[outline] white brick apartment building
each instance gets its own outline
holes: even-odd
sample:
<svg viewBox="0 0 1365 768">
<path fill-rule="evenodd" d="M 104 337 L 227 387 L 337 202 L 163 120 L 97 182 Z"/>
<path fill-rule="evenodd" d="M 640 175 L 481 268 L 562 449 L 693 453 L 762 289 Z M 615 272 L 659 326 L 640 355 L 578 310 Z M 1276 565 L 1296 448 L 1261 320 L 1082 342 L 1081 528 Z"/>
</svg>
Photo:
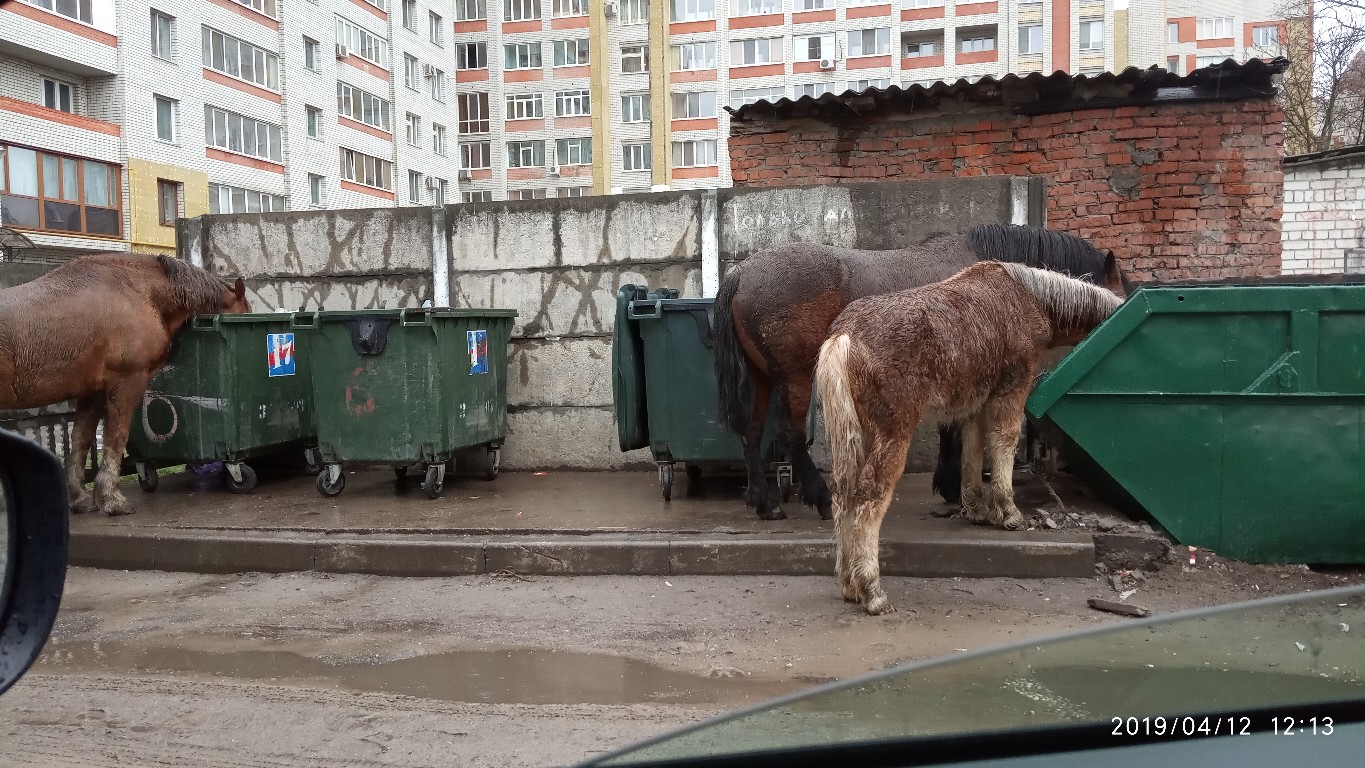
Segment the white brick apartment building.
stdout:
<svg viewBox="0 0 1365 768">
<path fill-rule="evenodd" d="M 1277 53 L 1281 23 L 1270 16 L 1276 0 L 1055 0 L 984 2 L 938 0 L 301 0 L 0 0 L 0 140 L 5 157 L 0 216 L 47 247 L 169 249 L 174 243 L 174 218 L 204 213 L 406 205 L 729 185 L 727 106 L 768 99 L 1036 71 L 1093 72 L 1159 64 L 1183 72 L 1228 56 L 1240 59 Z"/>
</svg>

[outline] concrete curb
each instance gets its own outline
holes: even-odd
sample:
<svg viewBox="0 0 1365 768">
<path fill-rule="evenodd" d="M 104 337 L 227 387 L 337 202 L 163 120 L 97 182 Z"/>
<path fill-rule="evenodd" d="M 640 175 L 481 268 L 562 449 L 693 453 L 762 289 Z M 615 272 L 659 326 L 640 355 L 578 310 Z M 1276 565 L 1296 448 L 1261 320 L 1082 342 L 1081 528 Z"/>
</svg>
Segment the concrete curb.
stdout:
<svg viewBox="0 0 1365 768">
<path fill-rule="evenodd" d="M 640 533 L 451 535 L 411 534 L 330 534 L 293 532 L 142 529 L 135 531 L 82 531 L 71 534 L 70 565 L 96 568 L 211 573 L 310 571 L 420 577 L 487 574 L 506 571 L 528 575 L 832 575 L 835 557 L 830 537 L 805 535 Z M 1052 541 L 967 538 L 939 535 L 911 541 L 883 540 L 881 558 L 883 575 L 926 577 L 1091 577 L 1094 573 L 1097 549 L 1091 536 L 1075 535 Z"/>
</svg>

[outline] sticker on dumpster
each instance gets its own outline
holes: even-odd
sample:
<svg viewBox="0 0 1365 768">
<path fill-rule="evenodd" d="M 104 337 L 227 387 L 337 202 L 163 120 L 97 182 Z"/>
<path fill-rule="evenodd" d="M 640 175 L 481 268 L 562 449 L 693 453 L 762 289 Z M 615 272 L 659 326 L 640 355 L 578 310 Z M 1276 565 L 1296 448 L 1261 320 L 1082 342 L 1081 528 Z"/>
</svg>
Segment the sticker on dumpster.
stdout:
<svg viewBox="0 0 1365 768">
<path fill-rule="evenodd" d="M 488 373 L 488 358 L 487 335 L 486 330 L 467 331 L 468 344 L 471 366 L 469 375 Z"/>
<path fill-rule="evenodd" d="M 268 377 L 289 376 L 295 375 L 296 369 L 294 338 L 294 333 L 282 333 L 278 334 L 268 334 Z"/>
</svg>

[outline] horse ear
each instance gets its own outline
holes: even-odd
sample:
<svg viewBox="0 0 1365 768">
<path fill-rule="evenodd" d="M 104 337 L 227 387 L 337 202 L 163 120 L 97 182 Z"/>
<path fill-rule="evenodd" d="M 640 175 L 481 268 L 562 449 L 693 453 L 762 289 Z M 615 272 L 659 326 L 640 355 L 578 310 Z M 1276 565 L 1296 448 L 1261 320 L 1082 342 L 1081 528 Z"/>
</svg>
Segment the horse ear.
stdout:
<svg viewBox="0 0 1365 768">
<path fill-rule="evenodd" d="M 240 299 L 245 299 L 245 293 L 246 289 L 244 281 L 241 277 L 238 277 L 234 285 L 233 290 L 236 296 Z"/>
</svg>

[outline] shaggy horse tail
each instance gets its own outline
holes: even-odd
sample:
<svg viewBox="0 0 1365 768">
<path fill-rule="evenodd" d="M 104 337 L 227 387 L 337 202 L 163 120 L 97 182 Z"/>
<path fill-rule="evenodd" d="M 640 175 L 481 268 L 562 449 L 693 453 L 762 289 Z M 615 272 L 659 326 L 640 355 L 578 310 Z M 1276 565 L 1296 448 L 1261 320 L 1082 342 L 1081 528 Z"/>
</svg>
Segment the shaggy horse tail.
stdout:
<svg viewBox="0 0 1365 768">
<path fill-rule="evenodd" d="M 714 305 L 713 338 L 714 359 L 719 395 L 719 413 L 722 424 L 741 436 L 745 434 L 754 396 L 748 361 L 738 342 L 732 310 L 732 302 L 739 289 L 740 275 L 737 269 L 732 271 L 721 281 Z"/>
<path fill-rule="evenodd" d="M 816 380 L 825 426 L 829 439 L 833 467 L 832 476 L 836 492 L 842 496 L 845 509 L 855 487 L 864 462 L 865 452 L 862 429 L 850 384 L 849 365 L 857 363 L 857 354 L 851 355 L 852 340 L 848 334 L 841 333 L 826 340 L 822 345 L 816 370 Z"/>
</svg>

